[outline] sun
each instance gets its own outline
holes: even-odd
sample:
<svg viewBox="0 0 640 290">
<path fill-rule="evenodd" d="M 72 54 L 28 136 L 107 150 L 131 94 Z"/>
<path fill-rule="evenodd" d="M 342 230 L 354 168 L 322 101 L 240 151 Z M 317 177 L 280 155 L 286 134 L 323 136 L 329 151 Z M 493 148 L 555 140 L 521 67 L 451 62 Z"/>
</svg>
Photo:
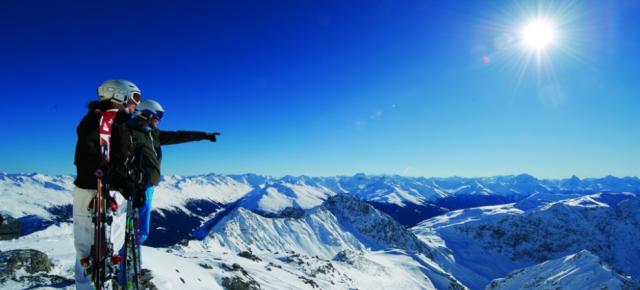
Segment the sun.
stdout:
<svg viewBox="0 0 640 290">
<path fill-rule="evenodd" d="M 540 52 L 553 44 L 556 39 L 556 30 L 552 22 L 548 20 L 538 19 L 531 21 L 523 26 L 520 32 L 520 37 L 523 44 L 525 48 L 533 50 Z"/>
</svg>

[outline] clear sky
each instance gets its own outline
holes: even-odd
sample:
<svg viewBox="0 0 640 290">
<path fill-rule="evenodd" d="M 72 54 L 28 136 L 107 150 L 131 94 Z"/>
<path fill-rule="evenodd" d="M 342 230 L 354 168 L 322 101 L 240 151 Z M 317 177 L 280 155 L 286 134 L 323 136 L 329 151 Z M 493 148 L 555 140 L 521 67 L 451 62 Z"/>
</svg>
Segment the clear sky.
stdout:
<svg viewBox="0 0 640 290">
<path fill-rule="evenodd" d="M 493 1 L 100 1 L 45 1 L 9 0 L 0 2 L 0 156 L 0 171 L 74 174 L 75 128 L 101 81 L 114 78 L 130 79 L 142 89 L 143 97 L 161 101 L 167 112 L 160 126 L 167 130 L 187 129 L 223 132 L 218 143 L 201 142 L 164 147 L 163 174 L 254 173 L 273 175 L 350 175 L 358 172 L 415 176 L 485 176 L 526 173 L 539 177 L 639 176 L 640 168 L 640 1 L 499 2 Z M 555 36 L 550 46 L 536 53 L 522 45 L 521 27 L 539 17 L 552 21 Z"/>
</svg>

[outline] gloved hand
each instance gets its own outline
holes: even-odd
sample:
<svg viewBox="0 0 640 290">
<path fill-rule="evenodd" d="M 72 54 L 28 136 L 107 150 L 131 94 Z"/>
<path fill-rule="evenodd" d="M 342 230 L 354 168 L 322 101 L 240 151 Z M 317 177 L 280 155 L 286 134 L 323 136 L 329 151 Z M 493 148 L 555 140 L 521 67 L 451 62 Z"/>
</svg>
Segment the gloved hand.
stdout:
<svg viewBox="0 0 640 290">
<path fill-rule="evenodd" d="M 212 142 L 216 142 L 217 140 L 217 136 L 221 134 L 219 132 L 215 132 L 213 133 L 206 133 L 204 139 L 208 140 Z"/>
</svg>

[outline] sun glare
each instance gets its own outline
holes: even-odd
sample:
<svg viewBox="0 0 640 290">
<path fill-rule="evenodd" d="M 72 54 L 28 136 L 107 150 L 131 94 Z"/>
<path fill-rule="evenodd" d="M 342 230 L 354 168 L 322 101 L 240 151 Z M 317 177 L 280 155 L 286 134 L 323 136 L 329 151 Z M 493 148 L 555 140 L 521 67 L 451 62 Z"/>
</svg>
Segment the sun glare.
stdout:
<svg viewBox="0 0 640 290">
<path fill-rule="evenodd" d="M 538 97 L 550 104 L 559 104 L 564 98 L 561 89 L 560 76 L 556 71 L 557 65 L 577 62 L 588 63 L 588 59 L 582 53 L 582 45 L 589 41 L 586 31 L 583 27 L 587 24 L 581 4 L 576 1 L 558 1 L 534 0 L 532 1 L 516 1 L 511 5 L 507 5 L 494 14 L 490 14 L 492 18 L 483 20 L 481 27 L 493 37 L 487 50 L 485 42 L 477 46 L 478 54 L 475 46 L 472 51 L 477 54 L 480 64 L 488 68 L 494 68 L 498 72 L 506 72 L 513 73 L 514 79 L 514 94 L 525 81 L 537 90 Z M 566 61 L 558 62 L 561 58 L 571 58 L 571 62 Z"/>
<path fill-rule="evenodd" d="M 553 25 L 550 21 L 542 20 L 534 20 L 525 25 L 520 32 L 521 39 L 523 44 L 526 48 L 535 50 L 540 51 L 546 48 L 551 45 L 555 41 L 556 35 L 555 29 Z"/>
</svg>

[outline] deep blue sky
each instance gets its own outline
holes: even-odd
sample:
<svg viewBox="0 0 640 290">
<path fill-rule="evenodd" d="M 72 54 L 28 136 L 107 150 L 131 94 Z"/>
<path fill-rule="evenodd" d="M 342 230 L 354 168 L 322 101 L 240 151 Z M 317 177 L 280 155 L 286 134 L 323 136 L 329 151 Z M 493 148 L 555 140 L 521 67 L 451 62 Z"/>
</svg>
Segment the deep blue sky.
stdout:
<svg viewBox="0 0 640 290">
<path fill-rule="evenodd" d="M 486 176 L 527 172 L 539 177 L 567 177 L 573 174 L 583 177 L 640 175 L 640 1 L 571 1 L 561 5 L 548 2 L 438 1 L 121 1 L 0 1 L 0 137 L 0 172 L 74 173 L 75 126 L 85 113 L 87 102 L 96 98 L 95 89 L 104 79 L 127 78 L 140 86 L 144 97 L 159 100 L 167 111 L 161 128 L 221 131 L 220 143 L 199 142 L 165 147 L 163 174 L 236 173 L 252 172 L 271 175 L 330 175 L 364 173 L 434 176 Z M 508 41 L 510 33 L 538 8 L 560 11 L 563 33 L 546 53 L 554 68 L 532 64 L 523 70 L 524 49 Z"/>
</svg>

